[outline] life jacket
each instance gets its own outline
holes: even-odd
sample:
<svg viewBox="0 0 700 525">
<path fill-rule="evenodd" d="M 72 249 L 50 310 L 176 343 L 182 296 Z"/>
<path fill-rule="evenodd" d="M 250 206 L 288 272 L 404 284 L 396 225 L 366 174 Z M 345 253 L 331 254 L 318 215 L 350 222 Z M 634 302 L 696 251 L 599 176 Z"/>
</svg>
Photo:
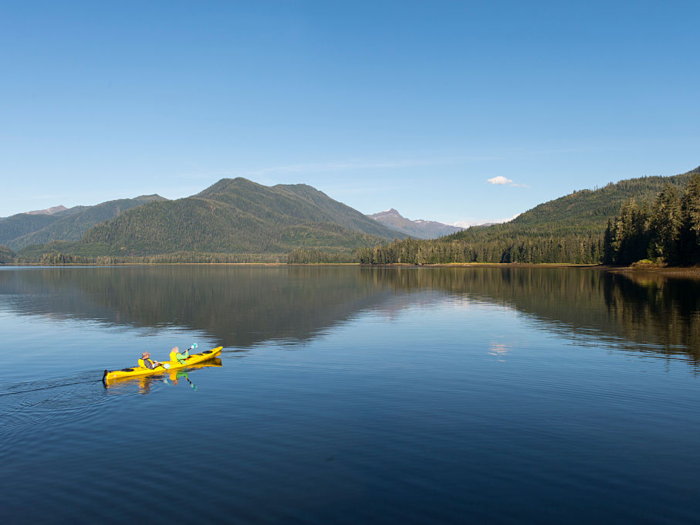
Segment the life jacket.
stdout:
<svg viewBox="0 0 700 525">
<path fill-rule="evenodd" d="M 186 352 L 171 351 L 170 356 L 170 361 L 173 362 L 177 362 L 181 364 L 182 364 L 190 357 L 189 354 L 189 350 L 184 351 Z"/>
<path fill-rule="evenodd" d="M 150 358 L 146 359 L 141 358 L 138 361 L 139 366 L 150 369 L 152 370 L 156 368 L 156 366 Z"/>
</svg>

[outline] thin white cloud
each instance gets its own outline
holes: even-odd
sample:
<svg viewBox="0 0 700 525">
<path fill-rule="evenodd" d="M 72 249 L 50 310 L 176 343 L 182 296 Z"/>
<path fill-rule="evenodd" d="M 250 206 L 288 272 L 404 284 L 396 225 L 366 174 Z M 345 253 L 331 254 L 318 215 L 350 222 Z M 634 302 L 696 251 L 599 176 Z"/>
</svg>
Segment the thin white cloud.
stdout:
<svg viewBox="0 0 700 525">
<path fill-rule="evenodd" d="M 487 180 L 488 183 L 495 185 L 512 185 L 513 181 L 503 176 L 498 176 L 494 177 Z"/>
<path fill-rule="evenodd" d="M 514 181 L 503 176 L 497 176 L 486 180 L 489 184 L 498 185 L 507 185 L 513 187 L 520 187 L 524 188 L 529 187 L 528 185 L 515 183 Z"/>
</svg>

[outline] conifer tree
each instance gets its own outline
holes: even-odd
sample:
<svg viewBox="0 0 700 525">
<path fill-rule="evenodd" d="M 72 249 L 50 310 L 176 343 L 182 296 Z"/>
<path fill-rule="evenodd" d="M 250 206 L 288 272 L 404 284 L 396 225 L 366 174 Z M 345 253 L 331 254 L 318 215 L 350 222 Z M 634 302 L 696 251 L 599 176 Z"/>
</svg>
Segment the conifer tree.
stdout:
<svg viewBox="0 0 700 525">
<path fill-rule="evenodd" d="M 666 186 L 653 205 L 650 218 L 650 227 L 651 235 L 649 253 L 650 258 L 659 258 L 669 264 L 677 264 L 679 260 L 678 249 L 679 235 L 682 222 L 680 204 L 676 188 L 670 185 Z"/>
</svg>

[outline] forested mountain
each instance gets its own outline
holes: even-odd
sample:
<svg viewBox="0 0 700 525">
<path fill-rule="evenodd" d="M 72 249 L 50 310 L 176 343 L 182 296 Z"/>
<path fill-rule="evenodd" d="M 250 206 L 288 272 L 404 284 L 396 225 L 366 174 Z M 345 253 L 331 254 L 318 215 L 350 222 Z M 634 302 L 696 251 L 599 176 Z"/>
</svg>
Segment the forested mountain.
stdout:
<svg viewBox="0 0 700 525">
<path fill-rule="evenodd" d="M 9 245 L 13 240 L 40 230 L 54 223 L 58 219 L 54 216 L 48 215 L 31 215 L 22 213 L 5 218 L 0 223 L 0 245 Z"/>
<path fill-rule="evenodd" d="M 411 220 L 404 217 L 396 210 L 392 208 L 390 210 L 377 213 L 368 216 L 391 229 L 414 238 L 423 239 L 431 239 L 458 232 L 464 229 L 434 221 L 418 220 Z"/>
<path fill-rule="evenodd" d="M 359 247 L 371 246 L 396 237 L 403 237 L 357 211 L 330 198 L 318 190 L 306 185 L 282 185 L 267 187 L 242 178 L 223 179 L 195 196 L 173 201 L 152 202 L 124 213 L 112 220 L 92 227 L 78 243 L 46 248 L 83 256 L 149 256 L 179 252 L 200 253 L 287 253 L 297 247 L 308 247 L 331 250 L 351 251 Z M 30 251 L 36 256 L 38 247 Z"/>
<path fill-rule="evenodd" d="M 667 184 L 677 187 L 683 187 L 694 173 L 700 173 L 700 167 L 687 173 L 670 177 L 658 176 L 650 176 L 624 180 L 617 183 L 610 183 L 601 189 L 576 191 L 566 196 L 542 204 L 520 215 L 508 224 L 517 229 L 522 226 L 537 227 L 555 225 L 559 230 L 566 231 L 570 229 L 579 232 L 583 230 L 602 232 L 605 228 L 607 219 L 619 213 L 622 203 L 633 198 L 639 202 L 646 201 L 651 203 Z"/>
<path fill-rule="evenodd" d="M 0 223 L 0 244 L 4 244 L 15 250 L 32 245 L 42 244 L 54 241 L 78 241 L 88 229 L 95 225 L 118 216 L 122 212 L 149 202 L 166 199 L 157 195 L 149 195 L 134 198 L 110 201 L 93 206 L 78 206 L 68 209 L 57 209 L 52 213 L 33 212 L 18 214 L 8 218 Z"/>
<path fill-rule="evenodd" d="M 0 245 L 0 264 L 12 264 L 15 260 L 16 254 L 5 246 Z"/>
<path fill-rule="evenodd" d="M 361 262 L 378 263 L 400 262 L 417 264 L 463 262 L 575 263 L 597 264 L 603 260 L 603 235 L 608 219 L 620 213 L 622 204 L 632 198 L 639 202 L 652 202 L 667 184 L 677 188 L 684 186 L 694 173 L 700 173 L 700 167 L 691 172 L 671 177 L 642 177 L 609 184 L 599 189 L 578 191 L 566 196 L 540 205 L 522 214 L 509 223 L 479 228 L 473 228 L 432 241 L 407 240 L 363 251 L 357 255 Z"/>
<path fill-rule="evenodd" d="M 231 205 L 241 211 L 260 217 L 266 217 L 277 222 L 294 224 L 305 223 L 330 223 L 352 230 L 392 240 L 397 235 L 382 225 L 377 223 L 351 207 L 332 199 L 319 190 L 305 184 L 265 186 L 240 177 L 235 179 L 223 179 L 194 197 L 213 200 Z"/>
</svg>

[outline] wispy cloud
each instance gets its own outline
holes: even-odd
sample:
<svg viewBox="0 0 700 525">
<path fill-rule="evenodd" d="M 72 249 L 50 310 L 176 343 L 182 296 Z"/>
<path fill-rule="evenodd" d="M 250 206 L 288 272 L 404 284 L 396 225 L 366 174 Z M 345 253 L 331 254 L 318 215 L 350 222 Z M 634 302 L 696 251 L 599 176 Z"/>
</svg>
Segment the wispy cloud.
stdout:
<svg viewBox="0 0 700 525">
<path fill-rule="evenodd" d="M 313 163 L 302 163 L 289 165 L 275 166 L 248 171 L 241 174 L 245 176 L 257 176 L 275 173 L 289 173 L 358 170 L 367 169 L 386 169 L 405 168 L 425 166 L 447 165 L 473 161 L 493 160 L 495 157 L 446 157 L 442 158 L 414 159 L 370 160 L 353 159 L 344 161 Z"/>
<path fill-rule="evenodd" d="M 189 180 L 213 180 L 225 177 L 239 177 L 253 178 L 262 183 L 273 183 L 276 175 L 303 173 L 316 173 L 346 171 L 411 168 L 426 166 L 455 165 L 473 162 L 480 162 L 500 159 L 502 157 L 490 156 L 464 156 L 453 156 L 393 159 L 361 159 L 357 158 L 337 161 L 317 162 L 307 162 L 255 168 L 243 168 L 209 169 L 197 167 L 185 172 L 173 175 L 176 179 Z"/>
</svg>

